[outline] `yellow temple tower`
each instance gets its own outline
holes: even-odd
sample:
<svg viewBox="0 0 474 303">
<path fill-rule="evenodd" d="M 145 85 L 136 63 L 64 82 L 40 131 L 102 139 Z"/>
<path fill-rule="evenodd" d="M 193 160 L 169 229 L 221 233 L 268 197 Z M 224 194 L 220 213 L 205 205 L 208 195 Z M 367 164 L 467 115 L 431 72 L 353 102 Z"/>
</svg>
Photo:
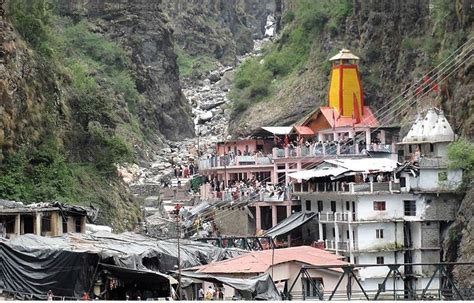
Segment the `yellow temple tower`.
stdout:
<svg viewBox="0 0 474 303">
<path fill-rule="evenodd" d="M 339 117 L 350 117 L 359 122 L 364 113 L 364 101 L 361 81 L 357 63 L 359 58 L 346 49 L 342 49 L 338 54 L 329 59 L 332 64 L 331 76 L 330 81 L 328 97 L 328 106 L 334 108 L 339 115 Z"/>
</svg>

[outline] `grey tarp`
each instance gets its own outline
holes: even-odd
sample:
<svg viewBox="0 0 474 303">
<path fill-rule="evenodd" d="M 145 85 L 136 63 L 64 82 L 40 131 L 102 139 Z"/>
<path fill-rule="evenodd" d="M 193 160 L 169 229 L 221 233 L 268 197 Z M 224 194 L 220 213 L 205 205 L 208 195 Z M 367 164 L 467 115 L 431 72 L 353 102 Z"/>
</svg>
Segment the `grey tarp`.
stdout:
<svg viewBox="0 0 474 303">
<path fill-rule="evenodd" d="M 51 238 L 36 236 L 31 234 L 19 236 L 7 242 L 9 246 L 23 251 L 30 249 L 59 249 L 71 251 L 77 251 L 94 252 L 99 254 L 102 260 L 107 260 L 107 263 L 112 263 L 118 266 L 139 270 L 149 269 L 162 272 L 166 272 L 174 269 L 177 264 L 177 240 L 159 240 L 139 234 L 131 233 L 114 234 L 109 232 L 101 231 L 89 235 L 85 234 L 70 234 L 60 237 Z M 239 249 L 224 249 L 205 243 L 186 240 L 181 240 L 181 264 L 183 268 L 187 268 L 207 264 L 214 261 L 218 261 L 234 257 L 247 252 Z"/>
<path fill-rule="evenodd" d="M 290 232 L 296 228 L 306 223 L 315 217 L 317 214 L 313 212 L 298 212 L 293 214 L 289 217 L 285 219 L 267 231 L 264 235 L 274 238 L 286 234 Z"/>
<path fill-rule="evenodd" d="M 214 283 L 221 283 L 229 286 L 239 291 L 239 292 L 245 299 L 252 300 L 281 300 L 281 297 L 270 275 L 268 274 L 264 274 L 246 279 L 234 278 L 218 276 L 207 274 L 185 271 L 180 274 L 184 277 L 192 278 Z"/>
<path fill-rule="evenodd" d="M 19 298 L 46 299 L 46 294 L 50 290 L 57 296 L 74 297 L 79 298 L 84 291 L 89 291 L 92 286 L 94 273 L 98 266 L 99 258 L 97 254 L 81 252 L 66 251 L 61 249 L 34 249 L 27 247 L 22 251 L 16 249 L 11 247 L 5 243 L 0 242 L 0 289 L 13 293 Z"/>
</svg>

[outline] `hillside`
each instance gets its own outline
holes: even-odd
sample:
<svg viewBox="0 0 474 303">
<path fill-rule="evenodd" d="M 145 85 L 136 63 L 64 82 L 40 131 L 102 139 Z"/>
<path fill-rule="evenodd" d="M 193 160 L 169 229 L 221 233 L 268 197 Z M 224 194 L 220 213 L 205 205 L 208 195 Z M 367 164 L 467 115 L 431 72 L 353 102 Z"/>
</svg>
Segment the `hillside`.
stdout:
<svg viewBox="0 0 474 303">
<path fill-rule="evenodd" d="M 287 125 L 293 123 L 318 106 L 326 103 L 328 79 L 330 68 L 328 59 L 342 48 L 347 48 L 360 57 L 361 75 L 366 103 L 376 109 L 409 86 L 425 73 L 440 63 L 472 35 L 473 11 L 468 1 L 460 0 L 453 1 L 441 0 L 430 1 L 432 8 L 426 0 L 386 2 L 351 0 L 322 1 L 299 0 L 295 1 L 283 1 L 281 24 L 282 29 L 277 40 L 267 46 L 263 55 L 246 62 L 237 70 L 233 88 L 230 95 L 234 102 L 230 131 L 236 136 L 246 136 L 261 125 Z M 473 119 L 473 97 L 472 60 L 444 83 L 446 88 L 436 102 L 447 114 L 456 130 L 470 137 L 474 136 Z M 467 111 L 458 111 L 464 107 Z"/>
<path fill-rule="evenodd" d="M 157 6 L 138 0 L 123 7 L 114 5 L 114 1 L 103 1 L 100 7 L 90 6 L 87 1 L 57 1 L 54 6 L 48 1 L 13 0 L 8 4 L 6 20 L 0 23 L 0 49 L 1 57 L 0 82 L 0 144 L 2 148 L 0 167 L 0 197 L 27 202 L 58 200 L 87 206 L 92 205 L 101 209 L 99 223 L 108 224 L 119 230 L 134 228 L 141 215 L 138 203 L 117 176 L 115 165 L 147 158 L 147 151 L 159 147 L 164 139 L 177 140 L 193 136 L 193 128 L 188 105 L 180 90 L 172 35 L 166 19 Z"/>
</svg>

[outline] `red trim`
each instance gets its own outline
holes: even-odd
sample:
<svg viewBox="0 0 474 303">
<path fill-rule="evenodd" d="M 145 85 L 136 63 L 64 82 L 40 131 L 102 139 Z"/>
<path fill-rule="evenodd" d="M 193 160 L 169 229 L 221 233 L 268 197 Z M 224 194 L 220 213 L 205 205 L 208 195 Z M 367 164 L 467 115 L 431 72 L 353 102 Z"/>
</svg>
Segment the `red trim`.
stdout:
<svg viewBox="0 0 474 303">
<path fill-rule="evenodd" d="M 338 68 L 342 67 L 347 68 L 356 68 L 357 70 L 358 66 L 357 64 L 340 64 L 338 65 L 334 65 L 335 69 L 336 67 Z"/>
<path fill-rule="evenodd" d="M 360 99 L 361 105 L 361 114 L 363 117 L 364 113 L 364 105 L 365 107 L 364 96 L 361 81 L 360 73 L 357 67 L 356 68 L 357 74 L 359 85 L 359 87 L 361 95 L 361 101 Z"/>
<path fill-rule="evenodd" d="M 340 73 L 339 80 L 339 115 L 343 115 L 343 65 L 339 65 L 339 75 Z"/>
</svg>

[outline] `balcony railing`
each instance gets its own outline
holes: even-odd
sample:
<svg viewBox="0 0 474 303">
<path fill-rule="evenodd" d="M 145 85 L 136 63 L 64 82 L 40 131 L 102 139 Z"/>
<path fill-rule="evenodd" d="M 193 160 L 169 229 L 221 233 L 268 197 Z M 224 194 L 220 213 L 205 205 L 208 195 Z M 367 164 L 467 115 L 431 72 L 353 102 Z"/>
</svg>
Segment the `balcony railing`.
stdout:
<svg viewBox="0 0 474 303">
<path fill-rule="evenodd" d="M 318 219 L 321 223 L 342 222 L 352 222 L 357 221 L 357 217 L 356 213 L 350 212 L 319 212 L 318 215 Z"/>
<path fill-rule="evenodd" d="M 378 144 L 358 145 L 360 144 L 351 145 L 335 143 L 323 143 L 307 146 L 300 146 L 292 148 L 288 147 L 283 148 L 273 148 L 273 159 L 301 157 L 335 155 L 357 155 L 362 154 L 366 151 L 380 152 L 395 153 L 395 144 Z"/>
<path fill-rule="evenodd" d="M 213 156 L 209 158 L 200 159 L 199 164 L 199 170 L 205 170 L 220 167 L 230 167 L 252 165 L 272 165 L 272 159 L 271 154 L 267 156 L 233 156 L 235 157 L 229 156 Z"/>
<path fill-rule="evenodd" d="M 376 182 L 356 183 L 352 182 L 348 183 L 344 182 L 337 182 L 315 183 L 298 183 L 294 184 L 294 192 L 295 194 L 319 192 L 324 193 L 332 192 L 339 193 L 349 193 L 347 194 L 362 193 L 389 192 L 400 191 L 400 183 L 396 183 L 392 181 L 387 182 Z"/>
<path fill-rule="evenodd" d="M 325 249 L 330 250 L 344 251 L 347 252 L 351 250 L 354 251 L 358 250 L 357 246 L 355 242 L 352 243 L 352 246 L 350 246 L 350 242 L 346 241 L 345 241 L 325 240 Z"/>
</svg>

